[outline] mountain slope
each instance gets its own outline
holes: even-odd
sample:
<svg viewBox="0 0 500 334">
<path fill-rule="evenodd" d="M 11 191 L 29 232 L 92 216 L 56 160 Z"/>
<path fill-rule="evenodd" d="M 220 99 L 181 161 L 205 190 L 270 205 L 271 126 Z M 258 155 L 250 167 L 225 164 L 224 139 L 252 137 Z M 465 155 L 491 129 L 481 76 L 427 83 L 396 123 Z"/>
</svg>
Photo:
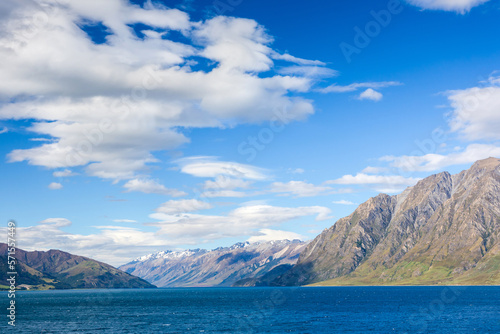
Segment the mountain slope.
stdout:
<svg viewBox="0 0 500 334">
<path fill-rule="evenodd" d="M 283 264 L 275 267 L 271 270 L 262 275 L 255 277 L 249 277 L 236 281 L 233 285 L 233 287 L 257 287 L 270 286 L 273 281 L 277 278 L 285 273 L 294 266 L 291 264 Z"/>
<path fill-rule="evenodd" d="M 470 169 L 453 176 L 446 172 L 428 177 L 398 196 L 379 195 L 362 204 L 349 216 L 341 219 L 314 239 L 301 254 L 296 266 L 274 281 L 274 285 L 300 285 L 322 282 L 326 285 L 419 284 L 500 284 L 500 159 L 490 158 L 475 163 Z"/>
<path fill-rule="evenodd" d="M 46 252 L 40 251 L 35 251 L 29 252 L 17 248 L 15 256 L 18 260 L 17 268 L 19 276 L 17 280 L 17 284 L 26 284 L 36 286 L 40 288 L 153 288 L 154 286 L 139 278 L 133 276 L 104 263 L 100 262 L 84 257 L 57 250 L 50 250 Z M 7 245 L 0 242 L 0 253 L 4 258 L 7 253 Z M 6 277 L 7 268 L 0 266 L 1 277 Z M 1 284 L 4 284 L 3 279 Z"/>
<path fill-rule="evenodd" d="M 299 254 L 306 244 L 297 240 L 292 241 L 284 240 L 250 244 L 246 243 L 239 243 L 229 247 L 215 249 L 211 251 L 197 249 L 180 252 L 173 252 L 169 251 L 146 255 L 118 268 L 129 273 L 140 277 L 160 287 L 231 286 L 236 282 L 242 279 L 259 277 L 269 272 L 280 265 L 295 264 Z"/>
<path fill-rule="evenodd" d="M 16 267 L 17 276 L 16 277 L 16 286 L 24 285 L 44 287 L 55 286 L 48 283 L 53 283 L 51 279 L 43 274 L 29 267 L 23 263 L 19 262 Z M 5 288 L 11 284 L 6 280 L 10 277 L 6 274 L 11 271 L 8 267 L 8 257 L 1 254 L 0 259 L 0 286 L 4 286 L 2 287 Z M 66 286 L 62 285 L 58 285 L 57 288 L 65 288 Z"/>
</svg>

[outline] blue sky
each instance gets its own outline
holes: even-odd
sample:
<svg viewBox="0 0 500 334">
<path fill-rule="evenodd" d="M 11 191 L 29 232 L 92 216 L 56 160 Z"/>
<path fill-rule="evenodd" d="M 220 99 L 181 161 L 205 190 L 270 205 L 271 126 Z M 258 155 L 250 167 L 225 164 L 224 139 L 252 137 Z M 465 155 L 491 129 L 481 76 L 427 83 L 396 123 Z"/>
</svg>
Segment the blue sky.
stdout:
<svg viewBox="0 0 500 334">
<path fill-rule="evenodd" d="M 383 191 L 395 195 L 425 176 L 446 170 L 456 174 L 477 160 L 500 155 L 500 51 L 499 2 L 494 0 L 431 0 L 324 2 L 276 1 L 108 1 L 104 7 L 99 1 L 72 2 L 51 0 L 45 5 L 6 1 L 1 8 L 0 144 L 2 185 L 0 220 L 15 219 L 19 225 L 19 246 L 28 249 L 57 248 L 116 264 L 153 251 L 180 248 L 212 248 L 246 240 L 267 240 L 285 238 L 311 239 L 369 198 Z"/>
</svg>

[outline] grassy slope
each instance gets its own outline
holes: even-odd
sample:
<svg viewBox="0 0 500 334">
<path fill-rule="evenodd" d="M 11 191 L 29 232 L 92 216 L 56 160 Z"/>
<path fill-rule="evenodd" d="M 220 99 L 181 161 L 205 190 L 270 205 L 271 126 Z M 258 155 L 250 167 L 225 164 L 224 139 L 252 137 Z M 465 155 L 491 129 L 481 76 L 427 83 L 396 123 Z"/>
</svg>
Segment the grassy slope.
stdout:
<svg viewBox="0 0 500 334">
<path fill-rule="evenodd" d="M 18 274 L 16 277 L 16 287 L 23 284 L 30 285 L 35 289 L 40 290 L 53 289 L 57 287 L 61 287 L 57 282 L 38 271 L 28 266 L 21 262 L 18 262 L 16 266 L 16 271 Z M 7 277 L 7 256 L 0 256 L 0 290 L 9 290 L 8 282 L 6 281 Z"/>
<path fill-rule="evenodd" d="M 91 288 L 95 287 L 118 288 L 128 287 L 133 288 L 154 287 L 145 281 L 112 267 L 93 260 L 87 260 L 60 272 L 57 276 L 60 280 L 78 288 Z"/>
<path fill-rule="evenodd" d="M 361 270 L 342 277 L 312 284 L 309 286 L 331 286 L 380 285 L 500 285 L 500 253 L 487 259 L 480 261 L 476 267 L 459 275 L 453 273 L 454 267 L 450 267 L 440 264 L 430 266 L 427 264 L 419 262 L 404 262 L 388 270 L 376 269 L 368 273 L 366 268 L 360 268 Z"/>
<path fill-rule="evenodd" d="M 31 261 L 29 265 L 19 259 L 15 268 L 18 274 L 16 281 L 16 286 L 24 284 L 29 286 L 34 290 L 85 288 L 154 288 L 155 286 L 139 278 L 126 273 L 109 265 L 87 258 L 59 251 L 39 252 L 26 252 L 18 249 L 18 256 L 25 261 Z M 7 256 L 4 255 L 0 257 L 0 290 L 8 289 L 7 274 Z M 5 243 L 0 245 L 5 248 Z M 34 253 L 39 256 L 32 256 L 30 257 Z"/>
</svg>

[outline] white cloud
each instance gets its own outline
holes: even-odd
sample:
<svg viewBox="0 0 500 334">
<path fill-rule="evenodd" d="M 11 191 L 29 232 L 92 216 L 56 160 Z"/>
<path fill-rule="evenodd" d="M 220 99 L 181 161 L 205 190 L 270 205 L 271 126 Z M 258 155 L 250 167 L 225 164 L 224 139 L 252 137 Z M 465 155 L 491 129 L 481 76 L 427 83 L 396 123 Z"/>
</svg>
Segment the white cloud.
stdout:
<svg viewBox="0 0 500 334">
<path fill-rule="evenodd" d="M 9 129 L 6 127 L 2 127 L 0 130 L 0 134 L 3 134 L 9 132 Z"/>
<path fill-rule="evenodd" d="M 323 66 L 327 65 L 325 63 L 318 60 L 309 60 L 295 57 L 291 55 L 286 53 L 284 54 L 280 54 L 276 52 L 272 52 L 271 57 L 272 58 L 278 60 L 283 60 L 289 62 L 307 66 Z"/>
<path fill-rule="evenodd" d="M 301 168 L 298 168 L 294 169 L 289 169 L 288 172 L 292 174 L 301 174 L 305 173 L 305 170 Z"/>
<path fill-rule="evenodd" d="M 120 223 L 137 223 L 137 221 L 136 220 L 126 219 L 114 219 L 113 222 Z"/>
<path fill-rule="evenodd" d="M 258 242 L 276 241 L 281 240 L 303 240 L 307 239 L 306 237 L 294 232 L 278 230 L 268 229 L 261 229 L 258 233 L 260 234 L 250 237 L 247 241 L 251 243 Z"/>
<path fill-rule="evenodd" d="M 260 229 L 278 225 L 285 222 L 306 216 L 316 215 L 316 221 L 331 219 L 331 210 L 325 207 L 317 206 L 292 208 L 284 207 L 278 207 L 266 205 L 243 206 L 232 211 L 226 216 L 188 214 L 190 213 L 172 215 L 160 213 L 152 214 L 149 216 L 162 222 L 149 224 L 161 228 L 157 233 L 167 235 L 171 238 L 186 237 L 204 240 L 214 240 L 229 237 L 235 237 L 245 235 L 254 235 L 257 229 Z"/>
<path fill-rule="evenodd" d="M 383 97 L 384 96 L 380 93 L 370 88 L 360 94 L 358 98 L 360 100 L 365 100 L 380 101 Z"/>
<path fill-rule="evenodd" d="M 222 176 L 234 178 L 254 180 L 264 180 L 268 178 L 267 171 L 263 169 L 254 166 L 232 162 L 217 161 L 214 157 L 192 157 L 186 158 L 177 161 L 181 167 L 181 172 L 197 177 L 213 177 Z"/>
<path fill-rule="evenodd" d="M 176 189 L 171 189 L 167 188 L 163 185 L 154 180 L 150 179 L 133 179 L 125 183 L 123 187 L 126 189 L 126 192 L 140 192 L 148 194 L 157 194 L 170 196 L 175 197 L 182 197 L 188 194 L 184 192 Z"/>
<path fill-rule="evenodd" d="M 34 226 L 17 228 L 18 242 L 18 247 L 25 250 L 41 250 L 58 249 L 78 255 L 85 256 L 117 266 L 125 263 L 136 257 L 180 244 L 173 240 L 169 240 L 159 237 L 153 232 L 145 232 L 136 228 L 113 226 L 106 226 L 96 227 L 100 232 L 86 235 L 71 233 L 63 229 L 73 224 L 68 219 L 60 218 L 51 218 L 43 221 Z M 0 228 L 1 233 L 6 233 L 6 228 Z"/>
<path fill-rule="evenodd" d="M 345 175 L 340 178 L 335 180 L 327 181 L 326 184 L 356 185 L 367 185 L 371 186 L 376 190 L 380 192 L 390 193 L 394 193 L 399 192 L 403 190 L 407 187 L 416 184 L 421 178 L 417 178 L 409 177 L 408 178 L 398 175 L 371 175 L 363 173 L 359 173 L 354 176 L 352 175 Z"/>
<path fill-rule="evenodd" d="M 439 10 L 452 11 L 463 13 L 468 12 L 472 8 L 480 5 L 489 1 L 490 0 L 405 0 L 413 5 L 417 6 L 423 9 Z"/>
<path fill-rule="evenodd" d="M 357 204 L 351 201 L 343 200 L 339 200 L 341 201 L 333 201 L 332 203 L 340 205 L 355 205 Z"/>
<path fill-rule="evenodd" d="M 449 147 L 444 142 L 439 145 L 443 153 L 432 153 L 421 155 L 387 156 L 381 157 L 381 161 L 389 162 L 389 166 L 403 172 L 437 172 L 445 170 L 448 166 L 463 165 L 469 165 L 479 160 L 500 156 L 500 145 L 496 141 L 500 140 L 500 99 L 500 78 L 495 71 L 489 78 L 481 82 L 481 87 L 476 87 L 460 90 L 453 90 L 445 92 L 453 109 L 449 115 L 449 125 L 452 132 L 459 133 L 463 139 L 470 142 L 465 148 L 459 146 Z M 363 172 L 370 173 L 378 173 L 377 168 L 368 167 Z M 473 143 L 481 140 L 491 143 Z M 381 169 L 381 173 L 388 170 Z"/>
<path fill-rule="evenodd" d="M 367 167 L 361 171 L 361 173 L 372 174 L 378 174 L 388 172 L 388 168 L 382 167 L 377 167 L 369 166 Z"/>
<path fill-rule="evenodd" d="M 322 78 L 333 77 L 338 75 L 338 71 L 333 70 L 325 67 L 313 66 L 288 66 L 278 70 L 278 73 L 285 75 L 297 75 L 307 77 L 315 77 Z"/>
<path fill-rule="evenodd" d="M 238 191 L 234 189 L 247 189 L 254 183 L 251 181 L 246 181 L 241 179 L 237 179 L 230 177 L 222 175 L 218 175 L 214 180 L 209 180 L 205 181 L 204 186 L 205 191 L 201 195 L 201 197 L 209 198 L 224 197 L 228 197 L 239 198 L 249 196 L 249 194 L 243 191 Z"/>
<path fill-rule="evenodd" d="M 9 155 L 9 162 L 26 161 L 30 164 L 52 168 L 83 166 L 89 175 L 117 180 L 135 178 L 159 160 L 153 153 L 175 148 L 190 141 L 183 133 L 183 129 L 197 127 L 224 127 L 272 120 L 276 109 L 286 110 L 290 121 L 303 119 L 314 112 L 312 102 L 300 97 L 301 93 L 309 91 L 316 79 L 310 76 L 310 69 L 292 76 L 273 74 L 261 78 L 258 74 L 274 68 L 274 60 L 286 61 L 303 66 L 325 66 L 322 62 L 297 58 L 287 54 L 281 55 L 271 48 L 272 38 L 253 20 L 219 16 L 203 22 L 192 22 L 186 13 L 175 9 L 166 9 L 147 1 L 144 9 L 121 0 L 92 1 L 45 0 L 36 0 L 4 3 L 0 31 L 0 51 L 2 80 L 0 84 L 0 119 L 31 121 L 29 131 L 53 140 L 33 148 L 13 150 Z M 83 22 L 101 22 L 111 33 L 103 44 L 94 44 L 80 27 Z M 130 27 L 130 23 L 145 23 L 157 31 L 142 30 L 146 38 L 138 38 Z M 193 56 L 215 66 L 201 70 L 193 68 Z M 37 25 L 30 24 L 34 14 L 47 15 L 47 19 Z M 170 31 L 177 31 L 185 37 L 182 42 L 170 40 Z"/>
<path fill-rule="evenodd" d="M 62 227 L 69 226 L 72 224 L 71 221 L 65 218 L 49 218 L 39 222 L 40 226 L 44 228 L 57 227 Z"/>
<path fill-rule="evenodd" d="M 162 204 L 160 207 L 155 210 L 157 212 L 171 215 L 181 213 L 193 212 L 203 210 L 211 209 L 214 206 L 209 203 L 194 199 L 189 199 L 185 200 L 171 200 Z"/>
<path fill-rule="evenodd" d="M 448 91 L 448 98 L 453 109 L 449 123 L 452 131 L 461 133 L 467 140 L 496 140 L 500 139 L 500 88 L 498 85 L 500 77 L 490 77 L 483 87 L 475 87 L 462 90 Z"/>
<path fill-rule="evenodd" d="M 381 160 L 390 162 L 391 166 L 399 169 L 404 172 L 428 172 L 439 171 L 449 166 L 458 165 L 471 164 L 477 161 L 491 157 L 500 157 L 500 147 L 498 146 L 487 144 L 469 144 L 464 150 L 446 155 L 438 154 L 428 154 L 421 156 L 386 156 L 381 158 Z"/>
<path fill-rule="evenodd" d="M 64 170 L 62 170 L 53 172 L 53 176 L 56 177 L 68 177 L 76 175 L 76 174 L 71 171 L 72 170 L 66 169 Z"/>
<path fill-rule="evenodd" d="M 58 190 L 63 188 L 63 185 L 60 183 L 53 182 L 48 185 L 48 187 L 49 189 L 54 190 Z"/>
<path fill-rule="evenodd" d="M 213 180 L 209 180 L 205 181 L 204 185 L 204 189 L 211 189 L 222 190 L 220 189 L 230 190 L 239 188 L 243 188 L 245 189 L 249 187 L 253 183 L 250 181 L 246 181 L 229 177 L 223 175 L 219 175 Z"/>
<path fill-rule="evenodd" d="M 383 175 L 370 175 L 362 173 L 358 173 L 356 176 L 350 175 L 345 175 L 341 178 L 336 180 L 327 181 L 327 183 L 348 185 L 371 184 L 384 184 L 407 185 L 411 185 L 419 181 L 419 179 L 413 178 L 406 178 L 402 176 L 396 175 L 391 175 L 387 176 Z"/>
<path fill-rule="evenodd" d="M 306 197 L 322 195 L 332 191 L 333 189 L 327 186 L 318 186 L 301 181 L 291 181 L 286 183 L 278 182 L 272 183 L 270 191 L 274 193 L 281 193 L 285 195 L 292 195 L 296 197 Z"/>
<path fill-rule="evenodd" d="M 161 222 L 148 224 L 160 228 L 156 231 L 144 231 L 138 228 L 118 226 L 95 226 L 99 231 L 93 234 L 86 235 L 71 233 L 63 229 L 72 225 L 70 220 L 62 218 L 49 218 L 31 227 L 18 227 L 17 234 L 19 238 L 18 247 L 27 250 L 39 250 L 60 249 L 75 254 L 85 256 L 117 266 L 145 254 L 167 249 L 171 249 L 183 245 L 197 245 L 227 237 L 237 237 L 261 235 L 261 230 L 301 217 L 315 215 L 317 220 L 330 219 L 330 209 L 323 207 L 305 207 L 293 208 L 275 207 L 262 205 L 242 207 L 232 211 L 226 216 L 208 216 L 189 214 L 170 215 L 163 213 L 151 214 L 152 218 L 164 218 Z M 4 227 L 0 227 L 0 233 L 5 234 L 8 230 Z"/>
<path fill-rule="evenodd" d="M 334 84 L 329 86 L 325 88 L 318 90 L 323 93 L 340 93 L 351 92 L 356 91 L 361 88 L 366 88 L 379 89 L 392 86 L 398 86 L 403 84 L 396 81 L 388 81 L 386 82 L 373 82 L 355 83 L 345 86 Z"/>
<path fill-rule="evenodd" d="M 226 197 L 231 198 L 240 198 L 250 196 L 250 194 L 242 191 L 228 190 L 217 190 L 213 191 L 206 191 L 202 193 L 201 197 L 208 198 Z"/>
</svg>

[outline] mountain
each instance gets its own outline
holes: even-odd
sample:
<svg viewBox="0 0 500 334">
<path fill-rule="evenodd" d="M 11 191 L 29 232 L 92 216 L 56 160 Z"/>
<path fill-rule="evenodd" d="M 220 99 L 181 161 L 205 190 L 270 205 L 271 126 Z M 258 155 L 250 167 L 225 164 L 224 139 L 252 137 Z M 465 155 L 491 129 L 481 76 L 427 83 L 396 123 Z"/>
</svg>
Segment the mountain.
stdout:
<svg viewBox="0 0 500 334">
<path fill-rule="evenodd" d="M 210 251 L 198 249 L 179 252 L 167 251 L 146 255 L 118 268 L 129 273 L 140 277 L 160 287 L 196 287 L 219 286 L 230 286 L 245 278 L 258 278 L 279 266 L 295 264 L 299 254 L 307 244 L 298 240 L 291 241 L 283 240 L 257 243 L 238 243 L 230 247 L 223 248 L 221 247 Z"/>
<path fill-rule="evenodd" d="M 272 285 L 302 285 L 316 283 L 320 285 L 430 285 L 438 284 L 491 285 L 500 285 L 500 159 L 490 158 L 475 163 L 470 169 L 453 176 L 446 172 L 428 177 L 396 196 L 381 194 L 360 205 L 350 216 L 341 219 L 314 239 L 300 255 L 298 262 L 294 267 L 273 281 Z"/>
<path fill-rule="evenodd" d="M 84 257 L 64 252 L 59 250 L 39 251 L 28 252 L 17 248 L 15 256 L 18 261 L 17 268 L 18 276 L 16 280 L 17 285 L 28 285 L 35 289 L 82 288 L 154 288 L 154 286 L 147 282 L 115 268 L 107 264 Z M 1 259 L 0 272 L 0 285 L 8 285 L 6 280 L 8 269 L 6 265 L 7 261 L 7 245 L 0 242 L 0 255 Z"/>
<path fill-rule="evenodd" d="M 285 273 L 290 270 L 294 266 L 291 264 L 283 264 L 275 267 L 271 270 L 262 275 L 255 277 L 249 277 L 241 279 L 237 281 L 232 285 L 235 287 L 256 287 L 271 286 L 272 282 Z"/>
</svg>

